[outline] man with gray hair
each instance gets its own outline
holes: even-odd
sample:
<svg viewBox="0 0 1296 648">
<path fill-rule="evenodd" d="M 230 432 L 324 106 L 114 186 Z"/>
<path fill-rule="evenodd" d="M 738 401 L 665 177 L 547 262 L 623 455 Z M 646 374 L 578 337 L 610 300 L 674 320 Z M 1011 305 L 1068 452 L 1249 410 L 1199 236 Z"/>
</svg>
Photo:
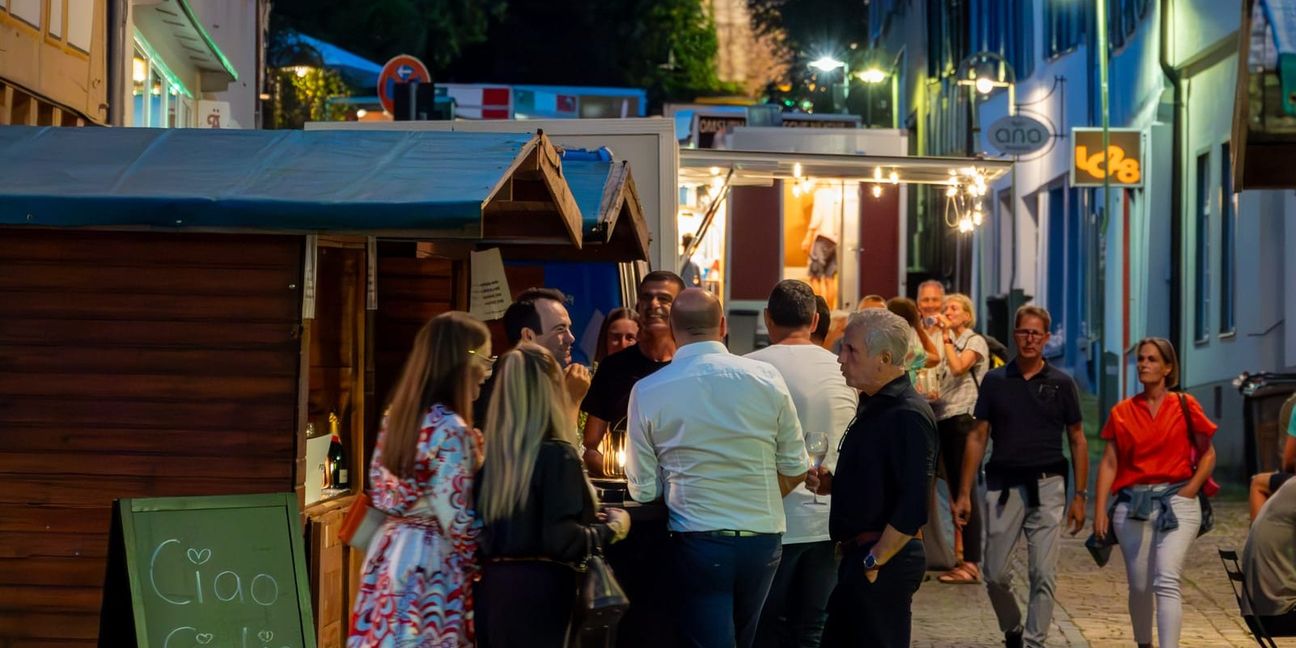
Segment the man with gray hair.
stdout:
<svg viewBox="0 0 1296 648">
<path fill-rule="evenodd" d="M 927 565 L 919 531 L 927 520 L 927 493 L 932 483 L 937 445 L 936 423 L 930 406 L 912 387 L 903 363 L 909 347 L 910 328 L 904 319 L 882 308 L 853 313 L 846 329 L 838 361 L 847 384 L 861 391 L 857 413 L 840 444 L 835 475 L 821 467 L 810 483 L 822 494 L 835 493 L 829 520 L 829 534 L 842 551 L 837 584 L 830 597 L 822 646 L 850 646 L 902 647 L 910 645 L 912 597 L 921 583 Z"/>
</svg>

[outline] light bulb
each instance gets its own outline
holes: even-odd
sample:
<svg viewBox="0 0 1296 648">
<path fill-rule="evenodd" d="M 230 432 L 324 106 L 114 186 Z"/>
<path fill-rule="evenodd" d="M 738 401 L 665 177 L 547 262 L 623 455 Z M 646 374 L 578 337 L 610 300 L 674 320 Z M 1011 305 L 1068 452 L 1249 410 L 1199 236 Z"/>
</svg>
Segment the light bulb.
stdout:
<svg viewBox="0 0 1296 648">
<path fill-rule="evenodd" d="M 711 176 L 716 176 L 720 175 L 721 171 L 720 167 L 713 166 L 709 168 L 709 172 Z"/>
<path fill-rule="evenodd" d="M 874 198 L 880 198 L 883 192 L 881 185 L 875 184 L 871 187 L 871 192 Z"/>
<path fill-rule="evenodd" d="M 986 77 L 978 77 L 975 82 L 976 91 L 982 94 L 989 94 L 993 89 L 995 85 L 993 81 Z"/>
<path fill-rule="evenodd" d="M 983 212 L 979 210 L 974 211 L 972 215 L 972 224 L 979 227 L 983 222 Z"/>
<path fill-rule="evenodd" d="M 958 221 L 958 230 L 962 233 L 970 233 L 973 229 L 972 220 L 965 216 Z"/>
<path fill-rule="evenodd" d="M 874 171 L 873 176 L 876 181 L 881 181 L 883 178 L 883 170 L 879 167 L 875 167 Z"/>
<path fill-rule="evenodd" d="M 803 169 L 801 163 L 798 162 L 793 164 L 793 176 L 796 178 L 802 178 Z"/>
<path fill-rule="evenodd" d="M 802 193 L 801 185 L 799 183 L 795 183 L 792 187 L 792 195 L 795 197 L 800 197 Z"/>
<path fill-rule="evenodd" d="M 898 172 L 893 170 L 889 175 L 889 179 L 892 184 L 898 184 L 899 178 Z"/>
<path fill-rule="evenodd" d="M 958 191 L 957 187 L 952 186 L 947 188 L 946 195 L 948 198 L 956 198 Z"/>
</svg>

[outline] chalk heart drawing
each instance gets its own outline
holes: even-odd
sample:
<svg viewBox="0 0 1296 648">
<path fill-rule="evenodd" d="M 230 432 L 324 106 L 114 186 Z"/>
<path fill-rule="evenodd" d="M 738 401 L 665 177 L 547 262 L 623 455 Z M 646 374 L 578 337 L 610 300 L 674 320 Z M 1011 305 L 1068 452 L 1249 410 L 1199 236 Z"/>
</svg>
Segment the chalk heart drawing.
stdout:
<svg viewBox="0 0 1296 648">
<path fill-rule="evenodd" d="M 212 553 L 209 548 L 198 549 L 192 548 L 187 549 L 187 557 L 194 565 L 202 565 L 210 560 Z"/>
<path fill-rule="evenodd" d="M 195 640 L 199 643 L 205 645 L 211 643 L 215 636 L 211 633 L 197 633 L 195 636 Z"/>
<path fill-rule="evenodd" d="M 266 630 L 262 630 L 257 635 L 260 640 L 264 643 L 269 643 L 273 640 L 274 634 L 272 631 Z"/>
</svg>

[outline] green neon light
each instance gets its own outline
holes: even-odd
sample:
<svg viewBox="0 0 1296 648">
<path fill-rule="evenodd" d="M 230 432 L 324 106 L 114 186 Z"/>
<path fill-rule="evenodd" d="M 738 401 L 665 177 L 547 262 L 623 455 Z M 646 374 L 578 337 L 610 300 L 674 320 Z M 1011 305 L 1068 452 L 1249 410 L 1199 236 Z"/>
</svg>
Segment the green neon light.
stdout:
<svg viewBox="0 0 1296 648">
<path fill-rule="evenodd" d="M 182 94 L 191 99 L 195 97 L 180 78 L 171 70 L 143 36 L 138 29 L 134 29 L 134 36 L 136 45 L 140 47 L 148 58 L 150 63 L 161 71 L 163 75 L 171 85 L 179 89 Z"/>
<path fill-rule="evenodd" d="M 234 81 L 238 81 L 238 74 L 235 68 L 205 29 L 200 21 L 186 0 L 177 0 L 177 3 L 181 8 L 208 47 Z"/>
</svg>

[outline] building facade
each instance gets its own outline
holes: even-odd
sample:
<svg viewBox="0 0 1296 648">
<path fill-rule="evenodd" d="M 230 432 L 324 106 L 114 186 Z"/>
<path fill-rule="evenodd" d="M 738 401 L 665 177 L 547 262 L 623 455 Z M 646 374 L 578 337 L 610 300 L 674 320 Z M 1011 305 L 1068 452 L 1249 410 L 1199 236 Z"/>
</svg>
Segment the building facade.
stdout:
<svg viewBox="0 0 1296 648">
<path fill-rule="evenodd" d="M 870 46 L 896 62 L 889 71 L 897 88 L 899 121 L 917 133 L 911 139 L 923 154 L 968 153 L 1016 160 L 1015 174 L 992 185 L 986 197 L 987 221 L 971 235 L 960 235 L 940 222 L 936 197 L 911 201 L 928 212 L 911 217 L 910 277 L 935 276 L 971 292 L 981 306 L 1018 289 L 1052 312 L 1054 340 L 1048 351 L 1049 359 L 1069 370 L 1086 390 L 1101 395 L 1100 411 L 1140 389 L 1134 371 L 1134 344 L 1145 336 L 1171 337 L 1180 353 L 1184 386 L 1221 425 L 1217 446 L 1222 476 L 1242 478 L 1245 466 L 1242 398 L 1230 383 L 1241 372 L 1296 370 L 1296 298 L 1284 278 L 1296 276 L 1296 257 L 1283 253 L 1296 247 L 1296 193 L 1289 190 L 1233 190 L 1230 147 L 1241 16 L 1240 3 L 1205 0 L 1106 0 L 1110 65 L 1108 104 L 1110 128 L 1134 130 L 1142 146 L 1139 186 L 1113 189 L 1109 215 L 1102 189 L 1073 186 L 1073 128 L 1098 128 L 1102 115 L 1094 0 L 873 0 Z M 1051 140 L 1039 150 L 1013 157 L 1002 154 L 990 139 L 990 125 L 1015 113 L 1046 125 Z M 960 81 L 958 70 L 983 51 L 1009 65 L 1008 82 L 984 94 Z"/>
<path fill-rule="evenodd" d="M 155 127 L 256 127 L 269 5 L 268 0 L 0 0 L 0 99 L 0 124 L 53 126 L 104 125 Z"/>
</svg>

